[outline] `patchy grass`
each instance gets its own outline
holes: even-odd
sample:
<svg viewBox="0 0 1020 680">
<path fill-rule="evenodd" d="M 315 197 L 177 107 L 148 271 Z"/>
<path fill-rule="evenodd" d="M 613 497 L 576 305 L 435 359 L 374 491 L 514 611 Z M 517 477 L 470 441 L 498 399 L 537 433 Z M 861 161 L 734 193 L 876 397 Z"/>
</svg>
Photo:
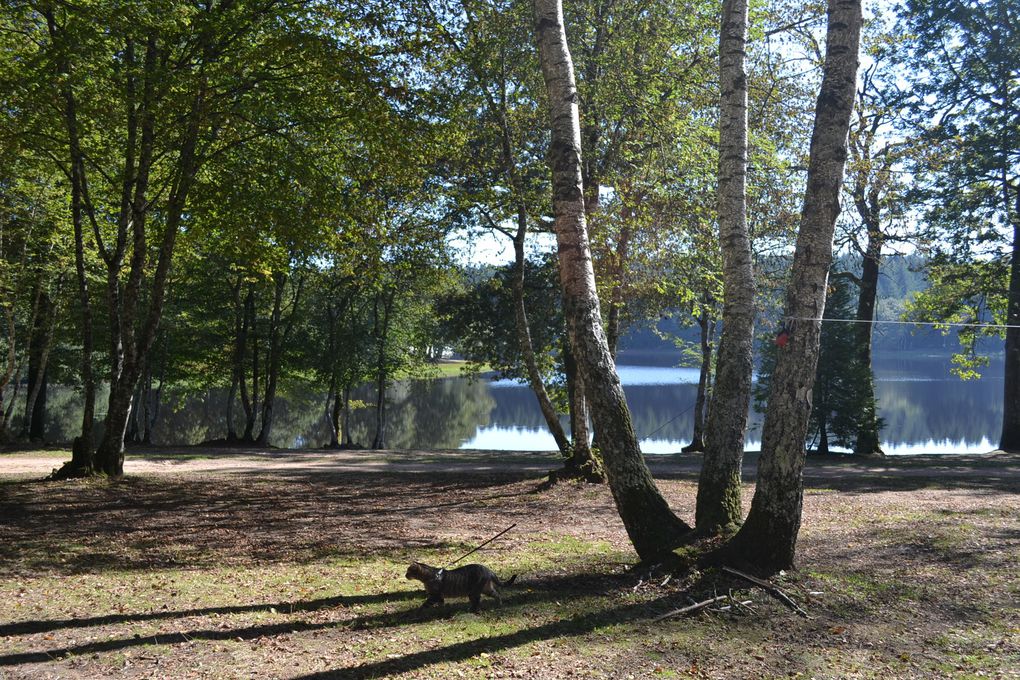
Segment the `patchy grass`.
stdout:
<svg viewBox="0 0 1020 680">
<path fill-rule="evenodd" d="M 1017 677 L 1020 666 L 1020 495 L 1014 481 L 941 484 L 937 474 L 919 481 L 840 478 L 837 492 L 829 479 L 806 493 L 799 568 L 778 581 L 813 617 L 802 620 L 760 591 L 710 573 L 675 576 L 630 570 L 633 556 L 606 488 L 564 484 L 539 492 L 540 473 L 512 469 L 512 460 L 484 467 L 484 454 L 471 455 L 484 471 L 444 471 L 442 454 L 418 458 L 428 471 L 330 469 L 322 464 L 259 469 L 257 459 L 213 470 L 187 458 L 118 480 L 41 483 L 0 475 L 0 587 L 0 678 L 80 677 L 85 678 L 501 678 L 682 678 L 815 677 L 822 678 Z M 518 584 L 504 588 L 503 607 L 487 599 L 480 614 L 471 614 L 464 599 L 420 611 L 421 586 L 402 577 L 412 558 L 443 566 L 513 522 L 517 528 L 467 561 L 483 561 L 504 577 L 518 573 Z M 655 616 L 688 604 L 688 597 L 732 590 L 753 609 L 651 621 Z M 659 484 L 677 512 L 691 515 L 695 490 L 691 475 L 679 474 Z"/>
</svg>

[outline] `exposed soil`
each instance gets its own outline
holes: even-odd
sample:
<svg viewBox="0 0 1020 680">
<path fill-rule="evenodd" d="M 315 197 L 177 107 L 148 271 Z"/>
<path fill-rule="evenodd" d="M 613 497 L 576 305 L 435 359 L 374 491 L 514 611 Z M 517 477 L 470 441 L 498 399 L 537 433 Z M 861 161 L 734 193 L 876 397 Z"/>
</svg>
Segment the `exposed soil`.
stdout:
<svg viewBox="0 0 1020 680">
<path fill-rule="evenodd" d="M 702 573 L 688 579 L 628 570 L 633 558 L 607 488 L 569 484 L 538 490 L 554 458 L 531 453 L 226 451 L 215 449 L 132 451 L 122 481 L 37 482 L 63 460 L 43 451 L 0 455 L 0 603 L 0 678 L 195 677 L 529 677 L 1020 677 L 1020 466 L 1015 455 L 809 462 L 798 570 L 779 581 L 813 616 L 803 620 L 759 590 Z M 481 615 L 467 614 L 463 600 L 419 613 L 420 587 L 401 578 L 410 558 L 447 562 L 514 522 L 515 529 L 469 561 L 484 561 L 501 574 L 521 570 L 521 586 L 507 589 L 503 608 L 487 604 Z M 687 519 L 693 514 L 697 458 L 656 459 L 651 465 L 672 507 Z M 651 624 L 651 619 L 708 592 L 731 588 L 754 609 L 717 611 Z"/>
</svg>

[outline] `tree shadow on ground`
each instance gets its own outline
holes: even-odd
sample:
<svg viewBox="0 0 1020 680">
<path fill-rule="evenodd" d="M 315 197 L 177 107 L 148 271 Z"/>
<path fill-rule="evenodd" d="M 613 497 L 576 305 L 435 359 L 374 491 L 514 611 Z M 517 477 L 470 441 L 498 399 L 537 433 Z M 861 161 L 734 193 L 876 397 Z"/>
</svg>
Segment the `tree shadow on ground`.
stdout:
<svg viewBox="0 0 1020 680">
<path fill-rule="evenodd" d="M 220 564 L 279 562 L 283 555 L 290 561 L 308 561 L 326 556 L 357 555 L 460 548 L 463 544 L 431 538 L 436 532 L 422 530 L 423 522 L 441 527 L 482 525 L 493 505 L 520 505 L 512 501 L 534 494 L 535 483 L 513 477 L 494 479 L 475 475 L 411 476 L 359 473 L 321 480 L 310 474 L 299 480 L 281 480 L 269 475 L 248 478 L 147 476 L 111 481 L 76 481 L 59 483 L 11 482 L 0 485 L 0 544 L 7 546 L 0 554 L 0 574 L 24 572 L 92 573 L 110 570 L 193 567 Z"/>
<path fill-rule="evenodd" d="M 363 615 L 348 620 L 321 622 L 291 621 L 247 627 L 203 629 L 118 638 L 40 651 L 0 655 L 0 667 L 45 662 L 68 655 L 77 656 L 120 651 L 146 645 L 194 641 L 252 640 L 258 638 L 334 629 L 354 632 L 397 627 L 445 618 L 467 610 L 469 604 L 464 600 L 426 609 L 420 608 L 423 591 L 398 591 L 360 596 L 340 596 L 284 603 L 216 607 L 156 613 L 123 614 L 66 620 L 21 622 L 0 627 L 0 636 L 36 634 L 67 628 L 77 629 L 115 624 L 218 614 L 240 614 L 266 610 L 273 607 L 280 611 L 309 612 L 330 607 L 348 607 L 376 603 L 416 601 L 414 607 L 375 614 Z M 503 608 L 526 608 L 543 601 L 566 602 L 580 598 L 607 594 L 607 590 L 619 589 L 623 577 L 592 573 L 547 578 L 528 582 L 528 592 L 507 592 L 503 598 Z M 655 602 L 622 609 L 633 613 L 617 620 L 634 619 L 638 612 L 648 615 Z M 484 605 L 481 616 L 498 616 L 503 609 Z M 562 630 L 571 631 L 575 625 L 569 619 Z M 598 620 L 610 621 L 608 615 L 598 615 Z M 588 615 L 573 619 L 588 619 Z"/>
<path fill-rule="evenodd" d="M 202 616 L 242 614 L 273 610 L 280 612 L 308 612 L 337 607 L 351 607 L 419 599 L 418 594 L 410 591 L 399 591 L 368 595 L 345 595 L 296 601 L 242 605 L 206 607 L 189 609 L 152 612 L 124 613 L 68 619 L 27 620 L 0 625 L 0 636 L 27 635 L 64 630 Z"/>
</svg>

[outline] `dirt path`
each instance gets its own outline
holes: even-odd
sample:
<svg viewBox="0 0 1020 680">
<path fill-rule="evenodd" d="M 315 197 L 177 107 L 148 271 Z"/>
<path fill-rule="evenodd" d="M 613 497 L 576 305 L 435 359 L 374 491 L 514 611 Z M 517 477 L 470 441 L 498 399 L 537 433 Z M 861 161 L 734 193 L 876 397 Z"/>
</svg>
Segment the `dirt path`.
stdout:
<svg viewBox="0 0 1020 680">
<path fill-rule="evenodd" d="M 364 450 L 342 451 L 315 449 L 300 450 L 199 447 L 147 447 L 128 450 L 124 472 L 129 475 L 168 472 L 205 472 L 236 473 L 257 472 L 330 474 L 356 472 L 436 473 L 436 471 L 466 473 L 533 473 L 538 476 L 558 466 L 558 456 L 549 452 L 459 450 L 424 451 L 420 450 Z M 995 451 L 979 455 L 956 455 L 936 454 L 865 459 L 833 456 L 807 458 L 805 479 L 843 481 L 850 477 L 913 480 L 920 478 L 935 478 L 960 483 L 973 482 L 979 486 L 986 484 L 1010 484 L 1020 481 L 1020 454 Z M 31 450 L 0 454 L 0 475 L 43 476 L 62 463 L 69 454 L 56 450 L 47 451 Z M 696 477 L 701 465 L 701 455 L 649 455 L 647 459 L 655 477 L 688 479 Z M 745 455 L 744 476 L 746 481 L 754 481 L 758 454 L 753 452 Z"/>
</svg>

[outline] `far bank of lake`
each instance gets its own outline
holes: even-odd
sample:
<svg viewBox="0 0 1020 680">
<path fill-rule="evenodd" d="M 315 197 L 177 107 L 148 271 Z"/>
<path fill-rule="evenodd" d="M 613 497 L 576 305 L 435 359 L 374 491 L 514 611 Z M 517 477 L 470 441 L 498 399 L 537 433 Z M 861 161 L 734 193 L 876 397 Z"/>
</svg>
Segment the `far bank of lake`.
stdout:
<svg viewBox="0 0 1020 680">
<path fill-rule="evenodd" d="M 893 455 L 923 453 L 981 453 L 995 448 L 1001 425 L 1003 383 L 1001 362 L 993 362 L 980 380 L 962 381 L 951 374 L 948 356 L 879 355 L 874 363 L 880 416 L 886 421 L 882 434 L 884 450 Z M 484 377 L 401 381 L 390 389 L 387 447 L 394 449 L 430 449 L 551 450 L 555 448 L 529 387 L 512 381 L 493 381 Z M 671 356 L 660 355 L 652 359 L 640 357 L 647 365 L 627 364 L 628 356 L 622 356 L 619 370 L 643 450 L 649 453 L 675 453 L 690 440 L 698 369 L 670 367 Z M 155 444 L 188 445 L 224 437 L 225 429 L 225 389 L 212 389 L 195 395 L 166 389 L 153 433 Z M 318 447 L 329 441 L 325 396 L 316 391 L 291 387 L 280 396 L 271 444 L 288 448 Z M 68 441 L 76 434 L 81 412 L 79 395 L 73 389 L 57 387 L 50 392 L 47 437 L 50 441 Z M 356 410 L 352 429 L 355 440 L 363 444 L 372 441 L 374 411 L 370 408 Z M 761 415 L 751 409 L 747 449 L 754 450 L 760 446 Z M 366 386 L 355 397 L 372 404 L 374 394 Z"/>
</svg>

